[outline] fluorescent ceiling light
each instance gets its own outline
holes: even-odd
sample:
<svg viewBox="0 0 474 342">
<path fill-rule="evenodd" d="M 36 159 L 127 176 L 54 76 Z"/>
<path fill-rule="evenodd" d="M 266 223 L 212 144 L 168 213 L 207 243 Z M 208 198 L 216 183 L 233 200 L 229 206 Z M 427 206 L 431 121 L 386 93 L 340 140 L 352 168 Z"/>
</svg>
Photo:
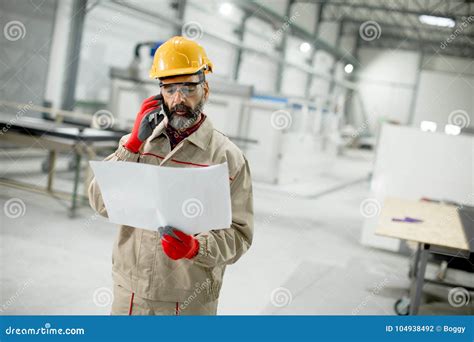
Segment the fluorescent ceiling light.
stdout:
<svg viewBox="0 0 474 342">
<path fill-rule="evenodd" d="M 448 124 L 446 125 L 445 126 L 445 133 L 449 135 L 459 135 L 461 131 L 461 127 L 459 126 Z"/>
<path fill-rule="evenodd" d="M 311 46 L 308 42 L 305 42 L 301 43 L 300 47 L 300 51 L 304 53 L 306 53 L 310 51 L 311 50 Z"/>
<path fill-rule="evenodd" d="M 352 72 L 354 68 L 352 64 L 347 64 L 346 66 L 345 64 L 344 71 L 349 74 L 352 73 Z"/>
<path fill-rule="evenodd" d="M 441 17 L 428 15 L 420 15 L 419 18 L 420 22 L 424 24 L 435 26 L 444 27 L 449 27 L 451 28 L 455 26 L 455 22 L 453 19 L 445 17 Z"/>
<path fill-rule="evenodd" d="M 226 16 L 230 16 L 231 15 L 233 11 L 233 7 L 232 4 L 228 3 L 222 3 L 219 7 L 219 11 L 222 15 Z"/>
<path fill-rule="evenodd" d="M 435 132 L 437 127 L 437 126 L 436 122 L 428 121 L 422 121 L 420 125 L 420 127 L 421 131 L 428 132 Z"/>
</svg>

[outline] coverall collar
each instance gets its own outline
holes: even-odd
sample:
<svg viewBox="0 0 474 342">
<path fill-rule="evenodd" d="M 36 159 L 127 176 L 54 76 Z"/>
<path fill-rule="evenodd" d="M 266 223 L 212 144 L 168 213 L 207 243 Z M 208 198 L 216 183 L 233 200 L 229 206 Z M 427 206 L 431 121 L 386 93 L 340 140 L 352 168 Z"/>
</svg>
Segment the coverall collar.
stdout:
<svg viewBox="0 0 474 342">
<path fill-rule="evenodd" d="M 189 135 L 186 139 L 187 140 L 203 150 L 207 148 L 210 142 L 213 132 L 214 128 L 208 116 L 196 131 Z M 148 139 L 150 142 L 160 136 L 165 136 L 165 132 L 159 130 L 157 126 L 152 134 Z"/>
<path fill-rule="evenodd" d="M 212 124 L 208 117 L 207 117 L 200 126 L 197 130 L 187 137 L 187 140 L 197 146 L 203 150 L 205 150 L 208 146 L 211 139 L 212 135 L 214 129 Z"/>
</svg>

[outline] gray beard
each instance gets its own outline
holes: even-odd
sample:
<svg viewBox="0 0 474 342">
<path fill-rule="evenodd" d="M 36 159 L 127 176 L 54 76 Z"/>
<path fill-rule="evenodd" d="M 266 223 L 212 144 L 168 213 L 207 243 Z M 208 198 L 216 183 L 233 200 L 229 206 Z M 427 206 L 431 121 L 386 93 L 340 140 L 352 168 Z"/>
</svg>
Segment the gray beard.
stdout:
<svg viewBox="0 0 474 342">
<path fill-rule="evenodd" d="M 188 116 L 184 116 L 172 115 L 172 117 L 170 121 L 170 126 L 177 130 L 184 130 L 190 127 L 196 122 L 199 115 L 199 114 L 196 116 L 191 116 L 193 117 Z"/>
<path fill-rule="evenodd" d="M 173 113 L 169 122 L 170 126 L 177 130 L 185 130 L 190 127 L 194 125 L 202 112 L 203 102 L 204 101 L 201 101 L 192 112 L 184 116 L 180 116 Z"/>
</svg>

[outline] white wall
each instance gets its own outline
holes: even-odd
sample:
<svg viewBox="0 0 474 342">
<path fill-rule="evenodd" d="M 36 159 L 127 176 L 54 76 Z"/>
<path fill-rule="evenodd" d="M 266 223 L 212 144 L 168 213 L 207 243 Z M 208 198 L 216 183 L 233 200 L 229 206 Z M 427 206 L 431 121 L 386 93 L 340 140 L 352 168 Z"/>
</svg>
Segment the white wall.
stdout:
<svg viewBox="0 0 474 342">
<path fill-rule="evenodd" d="M 324 41 L 333 46 L 335 46 L 337 39 L 337 38 L 339 31 L 339 23 L 337 22 L 327 22 L 323 21 L 320 26 L 319 31 L 319 38 Z"/>
<path fill-rule="evenodd" d="M 58 2 L 54 0 L 45 0 L 40 2 L 20 1 L 2 1 L 0 3 L 0 99 L 29 104 L 42 105 L 47 82 L 48 68 L 53 67 L 48 63 L 51 53 L 51 37 L 54 30 L 54 19 Z"/>
<path fill-rule="evenodd" d="M 283 72 L 282 79 L 282 86 L 281 90 L 283 94 L 294 96 L 305 97 L 305 91 L 308 74 L 296 68 L 290 67 L 286 67 Z M 286 51 L 286 60 L 297 65 L 305 65 L 310 56 L 310 52 L 305 53 L 301 52 L 299 48 L 303 40 L 289 36 L 287 40 Z"/>
<path fill-rule="evenodd" d="M 51 50 L 51 55 L 50 55 L 47 81 L 45 95 L 45 99 L 51 103 L 53 107 L 58 107 L 61 105 L 65 74 L 61 66 L 65 66 L 68 64 L 67 57 L 67 46 L 69 39 L 71 14 L 73 9 L 73 5 L 72 0 L 66 0 L 58 2 L 55 15 L 54 27 Z"/>
<path fill-rule="evenodd" d="M 418 57 L 417 53 L 410 51 L 398 51 L 364 48 L 359 50 L 359 61 L 361 65 L 357 71 L 357 82 L 359 94 L 363 100 L 369 124 L 372 130 L 376 129 L 380 121 L 386 119 L 397 121 L 403 124 L 406 123 L 409 117 L 410 105 L 416 80 L 418 61 Z M 358 103 L 354 100 L 352 108 L 354 117 L 358 124 L 362 124 L 364 120 Z"/>
<path fill-rule="evenodd" d="M 254 85 L 256 91 L 263 92 L 274 92 L 276 89 L 276 76 L 278 68 L 278 63 L 261 55 L 249 52 L 243 52 L 238 81 L 243 84 Z M 253 17 L 247 20 L 246 27 L 250 30 L 260 32 L 262 36 L 257 36 L 245 30 L 243 40 L 244 44 L 251 47 L 260 48 L 265 46 L 269 54 L 277 54 L 273 47 L 279 44 L 281 36 L 275 35 L 271 25 Z"/>
<path fill-rule="evenodd" d="M 76 99 L 81 100 L 108 102 L 109 96 L 109 71 L 111 66 L 123 68 L 127 68 L 132 61 L 136 42 L 167 40 L 174 33 L 174 28 L 144 15 L 138 14 L 132 16 L 124 9 L 116 5 L 104 5 L 99 4 L 87 14 L 84 28 L 76 93 Z M 142 59 L 143 77 L 148 78 L 147 74 L 151 60 L 144 49 L 142 53 Z M 169 6 L 169 2 L 161 2 L 162 14 Z M 147 4 L 139 3 L 143 8 Z M 148 9 L 156 7 L 150 5 Z M 139 4 L 133 1 L 134 6 Z"/>
<path fill-rule="evenodd" d="M 444 56 L 431 58 L 424 63 L 423 70 L 421 74 L 419 91 L 416 103 L 414 121 L 414 126 L 419 126 L 420 122 L 424 120 L 436 121 L 441 130 L 447 122 L 451 112 L 462 111 L 466 113 L 470 116 L 470 127 L 474 127 L 474 65 L 471 60 Z"/>
<path fill-rule="evenodd" d="M 322 104 L 327 102 L 331 103 L 335 100 L 331 98 L 330 89 L 331 79 L 333 73 L 332 69 L 335 68 L 335 77 L 338 81 L 345 79 L 346 74 L 342 72 L 342 66 L 338 64 L 336 58 L 329 53 L 323 50 L 317 50 L 313 60 L 312 65 L 316 72 L 317 72 L 325 77 L 313 77 L 310 89 L 310 96 L 316 97 L 316 102 Z M 337 23 L 329 22 L 322 22 L 319 29 L 319 39 L 327 43 L 332 46 L 335 46 L 337 41 L 337 37 L 339 33 L 339 26 Z M 334 104 L 330 107 L 335 108 Z"/>
<path fill-rule="evenodd" d="M 373 131 L 377 129 L 382 120 L 393 120 L 407 125 L 410 114 L 411 102 L 413 98 L 419 62 L 419 55 L 416 51 L 394 50 L 385 50 L 364 48 L 359 51 L 359 59 L 361 66 L 357 72 L 357 82 L 360 94 L 364 103 L 370 127 Z M 444 127 L 451 112 L 457 110 L 463 110 L 471 116 L 471 125 L 473 125 L 474 101 L 473 91 L 474 73 L 471 60 L 444 56 L 442 57 L 425 57 L 423 61 L 417 98 L 415 104 L 413 125 L 417 127 L 422 120 L 429 120 L 437 122 Z M 351 109 L 357 124 L 363 124 L 360 105 L 352 103 Z"/>
</svg>

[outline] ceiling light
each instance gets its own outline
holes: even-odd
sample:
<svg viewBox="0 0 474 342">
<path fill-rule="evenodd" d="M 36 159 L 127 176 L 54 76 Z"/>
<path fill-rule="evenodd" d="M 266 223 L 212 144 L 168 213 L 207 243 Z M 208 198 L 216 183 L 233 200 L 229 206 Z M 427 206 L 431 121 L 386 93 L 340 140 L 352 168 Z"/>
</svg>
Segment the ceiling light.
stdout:
<svg viewBox="0 0 474 342">
<path fill-rule="evenodd" d="M 228 3 L 222 3 L 219 7 L 219 11 L 222 15 L 226 16 L 230 16 L 231 15 L 233 11 L 233 7 L 232 4 Z"/>
<path fill-rule="evenodd" d="M 455 26 L 455 22 L 453 19 L 445 17 L 441 17 L 428 15 L 420 15 L 419 18 L 420 22 L 424 24 L 435 26 L 444 27 L 449 27 L 451 28 Z"/>
<path fill-rule="evenodd" d="M 449 135 L 459 135 L 461 131 L 461 127 L 456 125 L 448 124 L 446 125 L 445 126 L 445 133 Z"/>
<path fill-rule="evenodd" d="M 428 132 L 435 132 L 437 127 L 437 126 L 436 122 L 428 121 L 422 121 L 420 125 L 420 127 L 421 131 Z"/>
<path fill-rule="evenodd" d="M 307 42 L 303 42 L 302 44 L 301 42 L 300 48 L 299 46 L 301 52 L 306 53 L 310 51 L 311 49 L 311 45 Z"/>
</svg>

